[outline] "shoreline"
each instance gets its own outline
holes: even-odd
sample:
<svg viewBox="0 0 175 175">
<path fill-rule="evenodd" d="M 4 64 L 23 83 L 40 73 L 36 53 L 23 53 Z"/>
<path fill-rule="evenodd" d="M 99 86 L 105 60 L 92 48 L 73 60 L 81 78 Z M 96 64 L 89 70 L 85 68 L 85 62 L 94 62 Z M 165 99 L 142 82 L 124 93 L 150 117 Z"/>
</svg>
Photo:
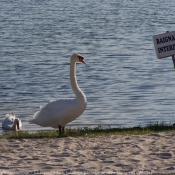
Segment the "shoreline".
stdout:
<svg viewBox="0 0 175 175">
<path fill-rule="evenodd" d="M 166 174 L 175 173 L 175 142 L 174 144 L 175 136 L 175 131 L 170 131 L 168 132 L 163 132 L 140 135 L 109 135 L 99 136 L 91 138 L 87 137 L 67 137 L 63 138 L 23 139 L 1 139 L 0 151 L 1 155 L 0 164 L 0 174 L 10 174 L 16 172 L 16 174 L 88 174 L 92 173 L 99 174 L 132 174 L 136 173 L 145 174 L 163 173 Z"/>
</svg>

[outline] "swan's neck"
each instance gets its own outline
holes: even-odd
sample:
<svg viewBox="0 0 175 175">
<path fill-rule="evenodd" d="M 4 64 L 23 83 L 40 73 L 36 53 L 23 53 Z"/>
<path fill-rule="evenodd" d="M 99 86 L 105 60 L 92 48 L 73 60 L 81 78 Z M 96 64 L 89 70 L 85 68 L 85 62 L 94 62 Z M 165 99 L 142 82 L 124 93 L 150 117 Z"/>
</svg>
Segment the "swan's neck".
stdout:
<svg viewBox="0 0 175 175">
<path fill-rule="evenodd" d="M 16 133 L 17 129 L 17 124 L 15 120 L 13 127 L 13 131 L 15 131 Z"/>
<path fill-rule="evenodd" d="M 19 124 L 17 120 L 18 119 L 15 119 L 13 127 L 14 132 L 15 131 L 19 130 Z"/>
<path fill-rule="evenodd" d="M 76 99 L 78 99 L 82 97 L 84 98 L 84 94 L 79 87 L 77 83 L 76 74 L 76 62 L 71 60 L 70 67 L 70 81 L 72 89 L 73 90 L 76 97 Z"/>
</svg>

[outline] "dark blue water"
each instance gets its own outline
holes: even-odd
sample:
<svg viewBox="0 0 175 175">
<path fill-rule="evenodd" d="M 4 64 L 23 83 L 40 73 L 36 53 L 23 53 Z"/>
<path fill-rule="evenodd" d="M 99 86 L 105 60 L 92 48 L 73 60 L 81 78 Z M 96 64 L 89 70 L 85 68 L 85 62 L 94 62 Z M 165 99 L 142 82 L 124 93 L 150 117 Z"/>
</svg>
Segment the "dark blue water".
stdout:
<svg viewBox="0 0 175 175">
<path fill-rule="evenodd" d="M 83 55 L 88 65 L 77 64 L 77 77 L 79 85 L 86 95 L 88 102 L 86 111 L 76 120 L 69 124 L 75 126 L 99 124 L 108 124 L 112 126 L 129 126 L 144 125 L 153 121 L 157 121 L 174 122 L 175 118 L 174 114 L 175 110 L 174 106 L 175 100 L 175 72 L 171 58 L 167 58 L 160 60 L 156 58 L 153 46 L 152 35 L 174 30 L 174 1 L 152 1 L 112 0 L 107 2 L 102 0 L 97 0 L 84 2 L 80 1 L 34 0 L 28 0 L 18 1 L 0 1 L 0 121 L 2 121 L 6 114 L 15 111 L 17 116 L 22 120 L 24 130 L 40 130 L 44 128 L 36 125 L 29 125 L 27 122 L 39 108 L 51 100 L 70 97 L 74 97 L 69 81 L 69 60 L 72 53 L 77 52 Z"/>
</svg>

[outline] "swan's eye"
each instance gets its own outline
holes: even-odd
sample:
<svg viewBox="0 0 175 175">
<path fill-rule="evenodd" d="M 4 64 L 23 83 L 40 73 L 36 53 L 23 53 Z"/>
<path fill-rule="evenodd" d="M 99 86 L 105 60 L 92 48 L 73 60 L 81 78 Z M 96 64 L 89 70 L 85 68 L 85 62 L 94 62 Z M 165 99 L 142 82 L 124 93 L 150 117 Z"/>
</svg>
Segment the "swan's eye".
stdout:
<svg viewBox="0 0 175 175">
<path fill-rule="evenodd" d="M 78 56 L 80 62 L 81 61 L 84 59 L 82 56 Z"/>
<path fill-rule="evenodd" d="M 79 58 L 79 62 L 81 62 L 85 64 L 87 63 L 85 62 L 83 57 L 79 55 L 77 57 Z"/>
</svg>

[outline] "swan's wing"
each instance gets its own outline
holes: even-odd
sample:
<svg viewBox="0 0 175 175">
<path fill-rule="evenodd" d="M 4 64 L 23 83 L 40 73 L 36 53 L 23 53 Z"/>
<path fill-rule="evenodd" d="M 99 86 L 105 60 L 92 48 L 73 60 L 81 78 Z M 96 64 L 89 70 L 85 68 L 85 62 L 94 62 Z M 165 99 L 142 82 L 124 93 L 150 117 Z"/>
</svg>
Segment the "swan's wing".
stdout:
<svg viewBox="0 0 175 175">
<path fill-rule="evenodd" d="M 76 103 L 76 100 L 74 99 L 60 99 L 62 100 L 53 101 L 49 103 L 44 107 L 39 110 L 39 111 L 34 114 L 33 119 L 28 122 L 32 123 L 37 124 L 41 126 L 51 126 L 51 123 L 58 120 L 58 118 L 61 119 L 62 117 L 70 115 L 75 107 Z"/>
</svg>

